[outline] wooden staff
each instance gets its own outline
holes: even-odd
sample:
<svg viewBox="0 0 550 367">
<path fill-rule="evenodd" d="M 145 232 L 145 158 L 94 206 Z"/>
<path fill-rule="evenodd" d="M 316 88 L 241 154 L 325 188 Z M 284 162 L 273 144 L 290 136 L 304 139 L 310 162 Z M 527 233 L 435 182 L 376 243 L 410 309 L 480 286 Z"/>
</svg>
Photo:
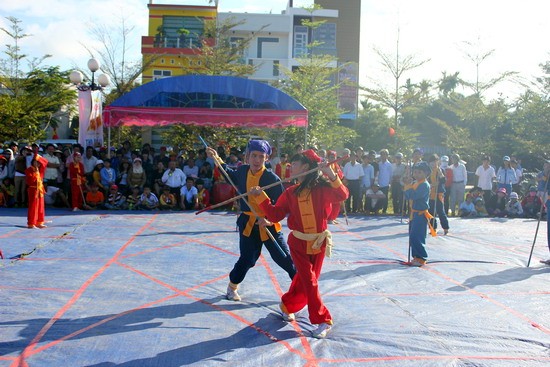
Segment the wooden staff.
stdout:
<svg viewBox="0 0 550 367">
<path fill-rule="evenodd" d="M 231 179 L 229 175 L 215 157 L 214 158 L 215 164 L 222 172 L 227 180 L 231 184 L 238 194 L 240 194 L 238 187 L 234 183 Z M 282 256 L 286 258 L 288 256 L 283 250 L 270 231 L 266 226 L 265 230 L 275 246 L 275 248 L 279 251 Z M 249 208 L 253 215 L 257 218 L 261 218 L 254 209 L 249 203 L 243 196 L 242 198 L 245 203 Z M 200 139 L 205 146 L 205 149 L 209 147 L 200 135 L 199 136 Z"/>
<path fill-rule="evenodd" d="M 281 184 L 285 182 L 290 182 L 294 180 L 299 177 L 301 177 L 320 170 L 321 169 L 317 167 L 288 178 L 282 180 L 277 182 L 272 183 L 260 188 L 260 189 L 264 191 L 268 189 Z M 244 198 L 250 194 L 248 193 L 244 193 L 234 197 L 213 205 L 211 205 L 196 212 L 195 215 L 197 215 L 203 212 L 223 206 L 232 202 L 239 199 Z M 336 163 L 342 160 L 347 158 L 349 156 L 344 156 L 342 157 L 327 163 L 329 165 Z M 347 223 L 347 216 L 346 221 Z"/>
</svg>

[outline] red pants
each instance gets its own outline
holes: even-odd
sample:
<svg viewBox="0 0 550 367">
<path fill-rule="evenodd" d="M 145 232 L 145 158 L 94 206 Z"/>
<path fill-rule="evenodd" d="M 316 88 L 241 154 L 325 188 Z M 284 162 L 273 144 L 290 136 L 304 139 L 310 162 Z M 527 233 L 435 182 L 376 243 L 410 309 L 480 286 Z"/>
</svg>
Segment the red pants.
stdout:
<svg viewBox="0 0 550 367">
<path fill-rule="evenodd" d="M 318 288 L 318 281 L 325 255 L 325 245 L 322 245 L 320 254 L 311 255 L 307 254 L 307 248 L 306 241 L 299 240 L 290 234 L 288 241 L 292 258 L 297 271 L 288 291 L 282 297 L 282 301 L 284 305 L 289 313 L 294 313 L 299 311 L 307 305 L 308 307 L 310 322 L 314 325 L 333 321 L 330 313 L 323 303 Z"/>
<path fill-rule="evenodd" d="M 72 208 L 82 208 L 83 206 L 83 190 L 81 186 L 75 184 L 71 184 L 71 198 L 72 198 L 71 202 Z"/>
<path fill-rule="evenodd" d="M 36 188 L 28 188 L 28 226 L 32 226 L 32 225 L 36 226 L 43 225 L 44 223 L 45 212 L 44 197 L 37 197 Z"/>
</svg>

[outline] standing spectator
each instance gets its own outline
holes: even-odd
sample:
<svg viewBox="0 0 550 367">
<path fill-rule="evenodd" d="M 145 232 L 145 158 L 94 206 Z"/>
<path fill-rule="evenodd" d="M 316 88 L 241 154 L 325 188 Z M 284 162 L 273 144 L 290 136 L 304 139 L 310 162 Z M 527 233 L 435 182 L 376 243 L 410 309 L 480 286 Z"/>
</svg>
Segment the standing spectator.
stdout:
<svg viewBox="0 0 550 367">
<path fill-rule="evenodd" d="M 7 159 L 8 173 L 8 177 L 12 179 L 14 178 L 15 174 L 15 156 L 12 149 L 9 148 L 5 150 L 4 154 L 5 154 Z"/>
<path fill-rule="evenodd" d="M 494 168 L 490 164 L 491 160 L 489 156 L 484 156 L 482 160 L 482 164 L 476 170 L 475 175 L 478 176 L 478 182 L 477 186 L 483 190 L 483 197 L 485 202 L 488 202 L 490 198 L 493 194 L 493 179 L 496 178 L 496 173 Z"/>
<path fill-rule="evenodd" d="M 367 192 L 371 189 L 375 181 L 375 177 L 374 168 L 370 163 L 370 157 L 367 153 L 362 156 L 362 167 L 364 175 L 361 180 L 361 199 L 364 200 L 364 205 L 363 209 L 367 215 L 370 211 L 367 203 L 366 196 Z"/>
<path fill-rule="evenodd" d="M 176 167 L 176 161 L 170 161 L 168 164 L 168 169 L 164 173 L 162 177 L 162 181 L 164 185 L 170 187 L 170 192 L 176 197 L 176 201 L 179 202 L 180 200 L 180 193 L 181 187 L 185 184 L 186 180 L 186 176 L 181 169 Z"/>
<path fill-rule="evenodd" d="M 546 160 L 543 166 L 543 170 L 538 173 L 536 178 L 537 184 L 537 196 L 542 200 L 540 201 L 545 202 L 545 197 L 547 193 L 546 188 L 546 181 L 548 178 L 548 173 L 550 170 L 550 160 Z M 548 211 L 548 207 L 547 205 L 547 209 Z"/>
<path fill-rule="evenodd" d="M 45 206 L 44 197 L 45 191 L 43 183 L 43 180 L 48 162 L 46 159 L 38 155 L 35 149 L 35 152 L 31 159 L 31 164 L 25 171 L 26 186 L 28 191 L 28 207 L 27 224 L 29 229 L 42 228 L 46 227 L 44 218 L 45 216 Z"/>
<path fill-rule="evenodd" d="M 512 167 L 510 162 L 511 160 L 509 156 L 503 156 L 503 165 L 499 168 L 497 172 L 497 176 L 498 188 L 505 188 L 507 194 L 512 193 L 512 187 L 513 183 L 517 181 L 516 172 Z"/>
<path fill-rule="evenodd" d="M 92 182 L 93 180 L 93 176 L 92 178 L 94 168 L 97 164 L 98 159 L 94 154 L 94 148 L 91 146 L 87 146 L 86 149 L 85 154 L 82 158 L 82 163 L 84 166 L 86 178 L 88 182 Z"/>
<path fill-rule="evenodd" d="M 395 154 L 395 160 L 392 166 L 392 175 L 390 187 L 391 187 L 391 193 L 393 209 L 395 215 L 401 215 L 403 208 L 403 184 L 402 179 L 405 173 L 406 166 L 403 162 L 402 164 L 403 154 L 399 152 Z"/>
<path fill-rule="evenodd" d="M 467 183 L 467 173 L 466 168 L 463 161 L 461 161 L 460 156 L 456 153 L 451 156 L 451 164 L 450 168 L 452 169 L 453 177 L 452 184 L 450 190 L 450 203 L 451 215 L 454 216 L 455 214 L 455 209 L 464 201 L 465 187 Z"/>
<path fill-rule="evenodd" d="M 84 190 L 83 188 L 86 184 L 85 170 L 83 165 L 81 161 L 81 155 L 78 151 L 72 154 L 72 162 L 69 166 L 69 170 L 71 186 L 71 204 L 73 208 L 73 211 L 79 211 L 83 206 L 84 202 Z"/>
<path fill-rule="evenodd" d="M 447 215 L 444 209 L 444 197 L 446 192 L 445 188 L 446 178 L 440 166 L 440 161 L 437 154 L 433 154 L 427 159 L 431 169 L 431 174 L 426 178 L 430 185 L 430 189 L 429 212 L 435 217 L 430 220 L 433 228 L 437 230 L 437 221 L 436 217 L 438 216 L 441 222 L 441 225 L 444 231 L 444 235 L 447 235 L 449 231 L 449 224 Z"/>
<path fill-rule="evenodd" d="M 60 160 L 55 154 L 55 149 L 54 145 L 50 143 L 46 147 L 46 153 L 44 157 L 48 162 L 45 174 L 44 179 L 48 184 L 48 185 L 57 187 L 59 183 L 58 182 L 58 176 L 59 174 L 58 169 L 61 164 Z"/>
<path fill-rule="evenodd" d="M 388 161 L 389 151 L 386 149 L 382 149 L 380 152 L 380 161 L 378 164 L 379 169 L 378 172 L 378 183 L 380 187 L 380 191 L 382 191 L 387 199 L 383 202 L 382 213 L 385 214 L 387 213 L 388 197 L 390 185 L 392 174 L 392 164 Z"/>
<path fill-rule="evenodd" d="M 185 173 L 186 177 L 191 177 L 195 179 L 199 177 L 199 167 L 195 165 L 195 161 L 192 157 L 187 160 L 187 164 L 183 167 L 183 172 Z"/>
<path fill-rule="evenodd" d="M 8 161 L 6 157 L 2 155 L 0 155 L 0 182 L 2 182 L 5 178 L 9 178 L 9 170 Z"/>
<path fill-rule="evenodd" d="M 361 164 L 357 163 L 355 154 L 351 154 L 349 162 L 345 164 L 343 171 L 345 183 L 349 190 L 349 197 L 346 203 L 348 213 L 356 213 L 361 211 L 361 186 L 362 178 L 364 174 L 363 168 Z"/>
<path fill-rule="evenodd" d="M 445 189 L 446 191 L 444 197 L 444 210 L 447 215 L 449 213 L 450 203 L 449 204 L 450 198 L 450 192 L 453 180 L 453 171 L 449 164 L 449 156 L 443 155 L 440 159 L 441 164 L 441 168 L 444 173 L 445 177 Z"/>
<path fill-rule="evenodd" d="M 281 179 L 285 179 L 291 177 L 291 166 L 289 162 L 288 161 L 288 154 L 283 152 L 280 156 L 279 161 L 275 166 L 275 174 Z M 291 184 L 292 183 L 287 183 L 286 187 L 290 186 Z"/>
<path fill-rule="evenodd" d="M 21 149 L 20 156 L 15 158 L 15 174 L 14 178 L 15 192 L 15 197 L 16 207 L 25 207 L 27 204 L 27 193 L 25 175 L 25 170 L 30 166 L 30 162 L 32 159 L 32 151 L 30 147 L 26 146 Z"/>
<path fill-rule="evenodd" d="M 131 190 L 128 184 L 128 175 L 130 171 L 130 164 L 126 159 L 125 157 L 124 157 L 117 174 L 117 186 L 119 190 L 123 193 L 126 193 Z"/>
<path fill-rule="evenodd" d="M 512 191 L 518 193 L 518 196 L 523 194 L 521 191 L 521 185 L 520 185 L 523 178 L 523 170 L 519 165 L 517 160 L 511 158 L 510 163 L 511 168 L 515 170 L 516 178 L 514 182 L 512 182 Z"/>
</svg>

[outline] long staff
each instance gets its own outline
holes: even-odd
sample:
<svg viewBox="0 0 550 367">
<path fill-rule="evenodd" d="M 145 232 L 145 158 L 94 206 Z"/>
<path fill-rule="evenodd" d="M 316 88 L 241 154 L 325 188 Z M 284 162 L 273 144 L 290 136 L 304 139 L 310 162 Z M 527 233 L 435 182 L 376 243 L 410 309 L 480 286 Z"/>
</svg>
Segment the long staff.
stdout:
<svg viewBox="0 0 550 367">
<path fill-rule="evenodd" d="M 216 165 L 224 175 L 228 181 L 233 187 L 239 195 L 241 194 L 238 188 L 231 179 L 226 171 L 218 161 L 217 159 L 214 159 Z M 287 257 L 287 255 L 282 249 L 279 244 L 275 239 L 273 235 L 266 227 L 265 230 L 277 249 L 283 257 Z M 245 203 L 256 218 L 260 218 L 260 217 L 255 210 L 249 203 L 245 197 L 240 197 Z M 200 139 L 205 146 L 206 149 L 208 146 L 202 137 L 199 135 Z M 279 180 L 278 184 L 282 184 Z"/>
<path fill-rule="evenodd" d="M 319 170 L 319 168 L 314 168 L 309 170 L 293 176 L 283 179 L 280 181 L 272 183 L 260 188 L 260 189 L 265 191 L 270 188 L 281 184 L 285 182 L 290 182 L 298 178 Z M 203 212 L 220 207 L 245 197 L 249 195 L 249 193 L 243 193 L 219 203 L 211 205 L 194 213 L 197 215 Z M 348 157 L 344 156 L 332 161 L 327 163 L 329 165 L 338 162 Z"/>
<path fill-rule="evenodd" d="M 539 212 L 539 216 L 535 233 L 534 238 L 530 252 L 529 258 L 528 260 L 527 267 L 531 266 L 530 265 L 531 260 L 534 248 L 536 241 L 539 228 L 542 216 L 542 214 L 544 203 L 541 203 L 541 208 Z M 548 184 L 550 180 L 550 171 L 547 175 L 544 191 L 546 194 L 548 189 Z M 549 208 L 547 206 L 547 220 L 549 220 L 548 215 L 549 217 L 548 210 Z"/>
</svg>

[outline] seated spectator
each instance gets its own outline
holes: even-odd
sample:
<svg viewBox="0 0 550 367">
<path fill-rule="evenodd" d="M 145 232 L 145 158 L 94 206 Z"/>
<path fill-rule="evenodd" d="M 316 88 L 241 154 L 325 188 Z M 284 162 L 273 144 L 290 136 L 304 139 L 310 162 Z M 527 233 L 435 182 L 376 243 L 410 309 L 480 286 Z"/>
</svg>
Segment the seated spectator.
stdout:
<svg viewBox="0 0 550 367">
<path fill-rule="evenodd" d="M 507 216 L 511 218 L 518 218 L 523 216 L 523 210 L 521 204 L 518 200 L 519 196 L 516 192 L 512 192 L 509 197 L 509 201 L 506 205 Z"/>
<path fill-rule="evenodd" d="M 542 206 L 542 202 L 541 198 L 537 194 L 537 187 L 531 186 L 528 193 L 523 199 L 521 203 L 525 218 L 538 218 L 538 215 L 541 210 Z"/>
<path fill-rule="evenodd" d="M 212 165 L 207 160 L 201 167 L 199 173 L 199 178 L 203 180 L 204 182 L 204 187 L 208 190 L 212 189 L 213 179 L 213 172 Z"/>
<path fill-rule="evenodd" d="M 473 196 L 469 193 L 465 196 L 465 201 L 462 202 L 459 207 L 458 216 L 463 218 L 476 217 L 477 217 L 477 213 L 475 209 L 475 206 L 472 200 L 473 200 Z"/>
<path fill-rule="evenodd" d="M 190 210 L 198 208 L 198 193 L 197 189 L 194 185 L 194 179 L 191 177 L 187 177 L 185 185 L 181 189 L 180 195 L 181 201 L 181 205 L 182 210 Z"/>
<path fill-rule="evenodd" d="M 6 206 L 10 208 L 14 206 L 15 204 L 15 187 L 11 178 L 7 177 L 0 182 L 0 192 L 2 192 L 4 197 L 4 199 L 6 202 Z"/>
<path fill-rule="evenodd" d="M 99 190 L 99 186 L 95 182 L 90 185 L 90 191 L 86 192 L 85 200 L 84 209 L 89 210 L 101 209 L 105 209 L 104 203 L 105 201 L 105 197 L 102 191 Z"/>
<path fill-rule="evenodd" d="M 159 208 L 162 210 L 173 210 L 176 208 L 176 204 L 177 204 L 175 196 L 170 192 L 170 187 L 166 186 L 164 186 L 161 194 L 159 200 Z"/>
<path fill-rule="evenodd" d="M 204 183 L 202 179 L 198 179 L 196 182 L 196 185 L 198 193 L 198 209 L 202 209 L 209 206 L 210 205 L 209 200 L 210 202 L 210 194 L 208 190 L 204 187 Z"/>
<path fill-rule="evenodd" d="M 109 159 L 105 159 L 103 163 L 103 167 L 100 171 L 101 182 L 101 186 L 100 187 L 105 194 L 108 190 L 108 188 L 115 184 L 116 184 L 116 180 L 117 176 L 116 171 L 115 169 L 111 167 L 111 160 Z"/>
<path fill-rule="evenodd" d="M 377 215 L 387 201 L 386 195 L 379 189 L 379 185 L 377 183 L 373 183 L 371 187 L 367 189 L 365 194 L 366 198 L 365 211 L 367 215 L 373 213 Z"/>
<path fill-rule="evenodd" d="M 44 199 L 45 205 L 52 206 L 58 208 L 62 208 L 64 207 L 69 208 L 71 207 L 69 202 L 67 196 L 64 191 L 57 187 L 49 184 L 48 182 L 44 181 L 43 186 L 44 184 Z"/>
<path fill-rule="evenodd" d="M 159 204 L 159 200 L 158 199 L 154 193 L 152 193 L 151 189 L 149 186 L 145 186 L 136 207 L 139 210 L 153 210 L 158 209 Z"/>
<path fill-rule="evenodd" d="M 506 197 L 507 193 L 506 188 L 502 187 L 497 190 L 497 194 L 492 196 L 490 201 L 486 205 L 487 211 L 490 216 L 499 217 L 505 217 L 507 214 L 506 209 Z"/>
<path fill-rule="evenodd" d="M 126 198 L 119 190 L 119 189 L 117 185 L 112 185 L 110 188 L 110 192 L 107 199 L 105 203 L 105 207 L 108 209 L 113 210 L 118 210 L 125 209 Z"/>
<path fill-rule="evenodd" d="M 480 217 L 484 217 L 488 216 L 488 214 L 483 197 L 476 197 L 478 198 L 474 199 L 474 206 L 478 216 Z"/>
<path fill-rule="evenodd" d="M 131 193 L 128 196 L 126 200 L 126 208 L 130 210 L 135 210 L 138 203 L 141 197 L 141 192 L 139 186 L 135 186 L 131 189 Z"/>
<path fill-rule="evenodd" d="M 199 167 L 195 165 L 195 160 L 191 158 L 187 159 L 187 164 L 183 167 L 183 171 L 187 177 L 199 178 Z"/>
<path fill-rule="evenodd" d="M 89 183 L 95 183 L 100 191 L 107 192 L 107 188 L 111 186 L 104 186 L 101 181 L 101 171 L 104 167 L 104 162 L 101 160 L 97 160 L 95 167 L 93 169 L 92 174 L 92 178 L 93 180 Z"/>
</svg>

